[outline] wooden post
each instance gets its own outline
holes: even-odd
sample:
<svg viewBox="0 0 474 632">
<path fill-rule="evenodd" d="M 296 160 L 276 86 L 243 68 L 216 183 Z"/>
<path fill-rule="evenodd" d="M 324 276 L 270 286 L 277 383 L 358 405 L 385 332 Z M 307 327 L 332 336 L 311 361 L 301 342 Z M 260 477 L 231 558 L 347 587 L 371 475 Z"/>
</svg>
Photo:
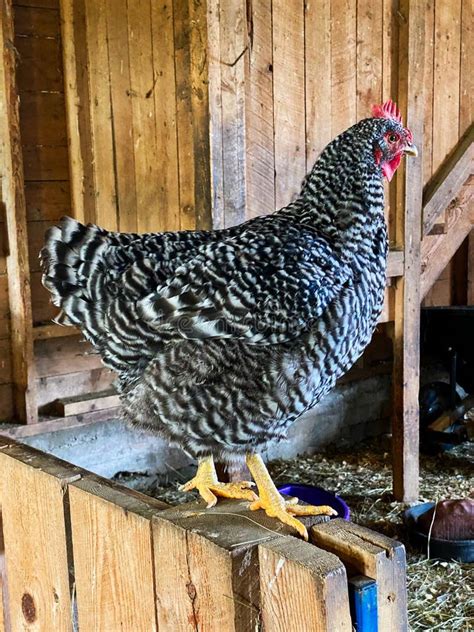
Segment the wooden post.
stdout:
<svg viewBox="0 0 474 632">
<path fill-rule="evenodd" d="M 414 500 L 418 497 L 419 483 L 419 410 L 418 406 L 419 378 L 420 260 L 423 177 L 422 157 L 412 159 L 408 158 L 397 174 L 397 194 L 395 238 L 397 247 L 404 250 L 404 276 L 397 280 L 395 292 L 394 357 L 394 398 L 392 432 L 393 436 L 393 486 L 396 499 Z M 398 103 L 406 126 L 412 131 L 415 143 L 421 150 L 423 143 L 423 125 L 424 105 L 423 101 L 425 4 L 401 0 L 399 9 L 400 27 L 399 58 L 399 88 Z"/>
<path fill-rule="evenodd" d="M 14 36 L 12 8 L 11 0 L 2 0 L 1 7 L 0 42 L 3 53 L 3 62 L 0 66 L 0 153 L 2 180 L 2 201 L 6 208 L 6 213 L 9 253 L 7 261 L 11 332 L 13 393 L 15 417 L 19 423 L 36 423 L 38 418 L 35 391 L 35 379 L 33 349 L 33 330 L 28 250 L 22 150 L 19 122 L 19 102 L 16 88 Z"/>
<path fill-rule="evenodd" d="M 122 489 L 97 477 L 90 475 L 69 486 L 69 495 L 78 618 L 80 630 L 132 630 L 136 632 L 156 632 L 155 596 L 153 566 L 153 552 L 151 534 L 151 517 L 167 505 L 130 490 Z"/>
<path fill-rule="evenodd" d="M 378 628 L 379 632 L 404 632 L 408 631 L 407 612 L 405 548 L 402 544 L 385 536 L 353 523 L 340 519 L 336 519 L 324 524 L 318 525 L 311 528 L 311 539 L 315 544 L 336 555 L 353 572 L 365 575 L 377 581 L 377 596 Z"/>
<path fill-rule="evenodd" d="M 260 583 L 262 623 L 266 632 L 286 632 L 292 630 L 300 632 L 348 632 L 352 629 L 349 605 L 347 577 L 344 567 L 336 556 L 294 538 L 280 538 L 271 542 L 259 545 Z"/>
<path fill-rule="evenodd" d="M 288 527 L 269 518 L 262 512 L 251 512 L 246 502 L 221 501 L 211 510 L 206 510 L 201 503 L 190 503 L 161 512 L 155 516 L 153 532 L 157 602 L 158 628 L 168 630 L 192 630 L 253 632 L 263 624 L 267 631 L 306 630 L 347 632 L 351 631 L 346 573 L 342 564 L 335 556 L 294 538 L 282 537 L 292 532 Z M 280 575 L 282 564 L 285 570 Z"/>
<path fill-rule="evenodd" d="M 72 627 L 67 536 L 64 506 L 65 491 L 68 483 L 80 478 L 80 470 L 26 446 L 19 445 L 0 437 L 1 501 L 8 595 L 8 616 L 12 630 L 52 630 L 59 632 L 70 632 Z"/>
</svg>

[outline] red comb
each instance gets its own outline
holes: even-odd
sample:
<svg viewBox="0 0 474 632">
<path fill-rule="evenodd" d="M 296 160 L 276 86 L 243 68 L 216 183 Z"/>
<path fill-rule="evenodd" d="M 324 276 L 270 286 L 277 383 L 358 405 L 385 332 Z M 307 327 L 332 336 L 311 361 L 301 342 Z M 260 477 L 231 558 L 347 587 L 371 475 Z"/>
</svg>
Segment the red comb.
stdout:
<svg viewBox="0 0 474 632">
<path fill-rule="evenodd" d="M 396 104 L 390 99 L 381 105 L 372 105 L 372 113 L 373 117 L 382 118 L 386 118 L 393 119 L 401 123 L 402 121 L 400 112 Z"/>
</svg>

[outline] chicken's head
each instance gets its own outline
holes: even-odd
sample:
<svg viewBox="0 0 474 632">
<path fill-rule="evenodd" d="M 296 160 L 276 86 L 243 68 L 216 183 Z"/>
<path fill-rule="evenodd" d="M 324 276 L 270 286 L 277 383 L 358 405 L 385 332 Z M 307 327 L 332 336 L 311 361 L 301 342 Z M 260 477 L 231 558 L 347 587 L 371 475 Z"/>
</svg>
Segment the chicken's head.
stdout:
<svg viewBox="0 0 474 632">
<path fill-rule="evenodd" d="M 377 165 L 380 165 L 383 175 L 390 181 L 399 165 L 403 155 L 406 154 L 417 156 L 418 152 L 416 147 L 413 143 L 413 137 L 411 131 L 403 126 L 399 109 L 393 101 L 389 100 L 381 105 L 374 105 L 372 108 L 372 114 L 375 119 L 383 119 L 383 124 L 380 128 L 380 132 L 376 140 L 374 148 L 374 158 Z"/>
</svg>

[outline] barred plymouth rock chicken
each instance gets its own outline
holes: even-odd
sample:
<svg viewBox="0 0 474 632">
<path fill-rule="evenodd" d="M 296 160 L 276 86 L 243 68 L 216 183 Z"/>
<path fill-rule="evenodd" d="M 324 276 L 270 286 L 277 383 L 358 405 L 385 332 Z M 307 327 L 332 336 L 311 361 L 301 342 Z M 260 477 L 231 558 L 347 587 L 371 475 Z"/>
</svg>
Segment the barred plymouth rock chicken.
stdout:
<svg viewBox="0 0 474 632">
<path fill-rule="evenodd" d="M 251 509 L 262 508 L 308 537 L 297 515 L 335 512 L 330 507 L 308 507 L 285 501 L 277 491 L 258 453 L 269 441 L 284 438 L 290 425 L 324 396 L 359 357 L 370 340 L 382 310 L 386 277 L 387 237 L 384 215 L 383 176 L 391 179 L 404 153 L 417 155 L 410 131 L 403 127 L 397 107 L 390 101 L 373 108 L 372 117 L 361 121 L 331 141 L 307 176 L 297 199 L 279 211 L 225 230 L 173 232 L 140 235 L 115 233 L 68 218 L 49 230 L 41 253 L 44 284 L 61 310 L 56 322 L 78 326 L 100 354 L 105 364 L 118 373 L 117 385 L 126 419 L 133 425 L 154 431 L 199 459 L 198 473 L 183 489 L 197 489 L 211 507 L 219 496 L 251 500 Z M 249 482 L 219 483 L 213 457 L 226 461 L 245 458 L 259 491 L 257 497 Z"/>
</svg>

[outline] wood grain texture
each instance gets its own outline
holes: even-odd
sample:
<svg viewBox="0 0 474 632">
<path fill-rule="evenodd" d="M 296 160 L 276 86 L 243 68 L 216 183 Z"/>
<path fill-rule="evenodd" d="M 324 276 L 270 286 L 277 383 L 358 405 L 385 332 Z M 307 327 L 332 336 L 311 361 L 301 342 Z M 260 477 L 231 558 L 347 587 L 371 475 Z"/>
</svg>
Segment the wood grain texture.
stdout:
<svg viewBox="0 0 474 632">
<path fill-rule="evenodd" d="M 221 94 L 222 122 L 222 153 L 223 187 L 225 216 L 224 223 L 226 227 L 238 224 L 245 220 L 247 201 L 246 135 L 245 131 L 246 111 L 246 97 L 245 80 L 249 54 L 248 47 L 246 13 L 246 4 L 244 0 L 222 0 L 220 4 L 219 19 Z"/>
<path fill-rule="evenodd" d="M 337 557 L 311 545 L 293 538 L 282 538 L 258 546 L 260 578 L 261 604 L 262 623 L 266 632 L 286 632 L 291 629 L 300 632 L 349 632 L 352 628 L 349 610 L 347 579 L 345 569 Z"/>
<path fill-rule="evenodd" d="M 93 353 L 90 344 L 85 342 L 80 335 L 63 338 L 58 338 L 39 340 L 35 343 L 36 357 L 36 369 L 38 378 L 49 376 L 58 376 L 70 372 L 75 372 L 102 368 L 103 366 L 99 356 Z"/>
<path fill-rule="evenodd" d="M 414 500 L 418 497 L 419 473 L 418 454 L 419 450 L 418 405 L 419 381 L 419 321 L 420 299 L 420 255 L 423 167 L 421 158 L 402 164 L 396 176 L 396 218 L 395 235 L 396 245 L 404 251 L 404 276 L 398 280 L 395 287 L 394 328 L 393 419 L 392 423 L 393 441 L 393 477 L 394 493 L 398 499 Z M 416 143 L 423 145 L 424 34 L 425 18 L 424 6 L 403 0 L 400 5 L 399 80 L 398 104 L 407 127 L 412 131 Z"/>
<path fill-rule="evenodd" d="M 331 5 L 331 71 L 332 115 L 331 134 L 333 138 L 356 122 L 356 95 L 357 89 L 356 80 L 357 76 L 356 67 L 356 36 L 357 32 L 356 11 L 356 0 L 332 0 Z"/>
<path fill-rule="evenodd" d="M 275 203 L 277 208 L 287 205 L 300 191 L 302 181 L 306 173 L 306 134 L 305 127 L 304 24 L 304 3 L 289 3 L 282 0 L 273 0 L 273 71 L 275 162 Z"/>
<path fill-rule="evenodd" d="M 59 375 L 40 377 L 37 381 L 37 403 L 40 411 L 60 397 L 84 396 L 84 394 L 93 394 L 99 391 L 110 389 L 115 376 L 109 369 L 102 367 L 69 372 L 65 372 Z M 66 370 L 70 371 L 73 367 L 70 360 Z"/>
<path fill-rule="evenodd" d="M 95 221 L 103 227 L 109 230 L 116 230 L 118 226 L 117 213 L 117 198 L 114 161 L 114 143 L 110 91 L 109 58 L 107 44 L 107 22 L 106 7 L 104 3 L 98 3 L 93 0 L 85 0 L 85 8 L 88 63 L 89 102 L 88 104 L 91 123 L 94 171 Z"/>
<path fill-rule="evenodd" d="M 53 9 L 49 8 L 27 5 L 23 2 L 21 6 L 15 6 L 14 15 L 14 31 L 16 36 L 26 36 L 52 38 L 56 38 L 59 31 L 59 17 L 57 7 Z"/>
<path fill-rule="evenodd" d="M 15 46 L 18 52 L 17 81 L 19 93 L 42 90 L 59 93 L 63 91 L 63 78 L 61 68 L 61 52 L 59 38 L 23 37 L 16 37 Z"/>
<path fill-rule="evenodd" d="M 221 501 L 213 510 L 205 510 L 201 503 L 188 503 L 161 513 L 154 520 L 153 529 L 155 560 L 158 624 L 160 630 L 195 630 L 249 632 L 255 630 L 259 619 L 259 597 L 258 566 L 256 546 L 259 541 L 273 539 L 272 523 L 268 518 L 261 523 L 260 516 L 247 510 L 246 503 L 231 501 Z M 168 564 L 171 557 L 173 564 Z"/>
<path fill-rule="evenodd" d="M 176 104 L 176 78 L 174 58 L 175 45 L 174 40 L 174 13 L 173 2 L 151 2 L 151 14 L 153 59 L 155 78 L 155 86 L 153 92 L 157 141 L 157 149 L 160 165 L 157 198 L 155 202 L 157 217 L 156 230 L 179 230 L 180 226 L 179 211 L 179 185 L 177 139 Z"/>
<path fill-rule="evenodd" d="M 150 522 L 152 515 L 164 507 L 163 503 L 125 489 L 120 489 L 96 477 L 91 476 L 69 486 L 69 495 L 79 627 L 84 630 L 128 630 L 150 632 L 157 630 L 155 607 L 155 597 L 153 567 L 153 555 Z"/>
<path fill-rule="evenodd" d="M 459 135 L 460 137 L 474 120 L 474 78 L 472 70 L 474 62 L 474 9 L 472 3 L 468 0 L 462 0 L 460 56 L 460 86 Z"/>
<path fill-rule="evenodd" d="M 435 0 L 435 11 L 434 36 L 436 44 L 434 54 L 433 116 L 432 167 L 434 173 L 457 142 L 459 131 L 459 97 L 460 75 L 460 36 L 461 0 L 453 0 L 449 2 L 442 0 Z"/>
<path fill-rule="evenodd" d="M 130 97 L 132 109 L 133 138 L 136 194 L 136 208 L 138 229 L 143 232 L 155 230 L 156 221 L 155 216 L 160 212 L 156 205 L 156 199 L 159 189 L 161 165 L 157 150 L 153 91 L 155 84 L 151 24 L 151 10 L 149 0 L 132 0 L 126 3 L 128 32 L 130 73 Z M 118 63 L 119 59 L 111 59 L 113 64 Z M 121 20 L 125 19 L 122 13 Z M 126 173 L 121 176 L 126 178 Z"/>
<path fill-rule="evenodd" d="M 424 111 L 424 140 L 422 157 L 423 163 L 424 185 L 428 182 L 432 175 L 433 171 L 432 167 L 433 155 L 433 124 L 434 72 L 434 58 L 435 50 L 434 29 L 435 7 L 435 0 L 426 0 L 425 11 L 425 54 L 424 77 L 425 104 Z"/>
<path fill-rule="evenodd" d="M 210 152 L 210 183 L 212 226 L 217 229 L 222 229 L 225 224 L 224 193 L 223 150 L 222 101 L 222 87 L 220 47 L 220 33 L 219 12 L 220 4 L 219 0 L 207 0 L 208 63 L 209 120 Z"/>
<path fill-rule="evenodd" d="M 0 466 L 4 483 L 1 495 L 2 502 L 3 531 L 5 543 L 6 571 L 8 579 L 8 597 L 9 617 L 13 631 L 35 630 L 54 630 L 59 632 L 71 630 L 71 610 L 66 529 L 65 525 L 64 498 L 66 484 L 79 476 L 74 468 L 27 447 L 18 445 L 7 447 L 9 442 L 2 439 L 2 448 L 0 452 Z"/>
<path fill-rule="evenodd" d="M 32 325 L 33 324 L 27 243 L 27 228 L 22 149 L 18 96 L 16 90 L 12 3 L 8 0 L 1 4 L 0 42 L 3 53 L 3 62 L 0 68 L 0 151 L 2 178 L 2 200 L 5 208 L 8 237 L 9 256 L 7 262 L 8 293 L 10 312 L 10 326 L 12 361 L 13 397 L 15 414 L 21 423 L 34 423 L 38 420 L 35 396 Z"/>
<path fill-rule="evenodd" d="M 377 584 L 378 631 L 383 632 L 403 632 L 408 630 L 407 613 L 406 574 L 405 548 L 401 543 L 357 524 L 340 519 L 336 519 L 322 525 L 315 526 L 311 530 L 311 540 L 318 546 L 334 554 L 351 570 L 375 579 Z"/>
<path fill-rule="evenodd" d="M 428 234 L 438 219 L 440 215 L 459 194 L 465 182 L 474 171 L 474 124 L 471 125 L 454 149 L 442 163 L 435 174 L 426 185 L 423 192 L 423 231 L 424 235 Z"/>
<path fill-rule="evenodd" d="M 371 105 L 383 102 L 382 86 L 383 74 L 382 69 L 383 31 L 383 2 L 372 2 L 372 0 L 357 0 L 357 38 L 356 42 L 357 102 L 357 120 L 371 116 Z"/>
<path fill-rule="evenodd" d="M 25 195 L 27 219 L 29 222 L 36 221 L 43 221 L 54 222 L 60 219 L 64 215 L 71 213 L 71 201 L 70 190 L 68 181 L 35 182 L 25 182 Z"/>
<path fill-rule="evenodd" d="M 113 131 L 113 147 L 117 195 L 118 217 L 118 229 L 127 232 L 136 232 L 138 228 L 135 150 L 135 134 L 133 114 L 133 100 L 139 96 L 131 94 L 131 70 L 129 44 L 127 24 L 127 0 L 107 0 L 107 41 L 109 60 L 111 111 Z M 142 145 L 138 151 L 144 152 L 143 142 L 136 140 Z M 143 19 L 146 24 L 147 15 L 144 11 Z M 145 49 L 145 54 L 150 53 L 150 49 Z M 150 187 L 156 191 L 155 186 Z M 140 129 L 136 131 L 140 135 Z"/>
<path fill-rule="evenodd" d="M 272 38 L 272 0 L 260 0 L 256 2 L 251 2 L 249 6 L 250 15 L 247 15 L 247 21 L 249 53 L 244 58 L 246 66 L 245 84 L 246 100 L 245 112 L 246 156 L 246 180 L 247 192 L 245 218 L 250 218 L 271 212 L 275 209 L 274 140 L 273 105 L 273 61 Z"/>
<path fill-rule="evenodd" d="M 77 79 L 77 68 L 75 30 L 74 0 L 60 0 L 61 34 L 61 47 L 63 58 L 64 73 L 63 88 L 65 95 L 65 105 L 68 145 L 69 168 L 71 187 L 71 204 L 74 217 L 83 223 L 86 219 L 84 207 L 84 179 L 85 175 L 81 147 L 81 141 L 79 127 L 79 110 L 81 103 Z"/>
<path fill-rule="evenodd" d="M 382 95 L 384 100 L 390 97 L 395 100 L 398 92 L 398 31 L 399 21 L 397 0 L 383 0 L 383 13 L 382 20 L 383 24 L 382 33 Z M 395 244 L 396 218 L 396 188 L 385 182 L 385 213 L 388 229 L 389 245 Z"/>
<path fill-rule="evenodd" d="M 460 193 L 457 203 L 448 209 L 446 213 L 446 233 L 427 237 L 423 240 L 421 248 L 421 297 L 425 296 L 444 270 L 464 240 L 471 232 L 474 219 L 474 184 L 471 176 L 471 183 L 466 184 Z M 444 303 L 450 304 L 450 282 L 447 289 L 447 299 Z"/>
<path fill-rule="evenodd" d="M 306 172 L 310 170 L 324 148 L 332 139 L 331 121 L 332 107 L 331 76 L 331 0 L 321 0 L 323 1 L 305 3 L 305 96 L 306 126 Z"/>
</svg>

